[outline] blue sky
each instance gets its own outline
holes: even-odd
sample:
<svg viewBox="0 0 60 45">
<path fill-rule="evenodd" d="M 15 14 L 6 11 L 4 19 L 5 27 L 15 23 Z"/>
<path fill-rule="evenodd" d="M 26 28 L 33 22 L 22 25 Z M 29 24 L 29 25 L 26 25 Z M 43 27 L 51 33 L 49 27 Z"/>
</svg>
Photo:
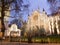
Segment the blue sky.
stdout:
<svg viewBox="0 0 60 45">
<path fill-rule="evenodd" d="M 29 9 L 29 14 L 33 13 L 31 12 L 37 10 L 38 10 L 39 7 L 40 11 L 41 13 L 43 11 L 43 7 L 47 13 L 47 14 L 51 14 L 51 12 L 49 8 L 50 8 L 50 6 L 47 1 L 48 0 L 29 0 L 29 6 L 30 4 Z M 27 14 L 25 12 L 24 19 L 25 21 L 27 18 Z M 26 5 L 26 0 L 24 0 L 24 1 Z"/>
<path fill-rule="evenodd" d="M 49 2 L 48 4 L 47 0 L 29 0 L 30 4 L 30 9 L 29 7 L 30 11 L 33 10 L 33 11 L 38 9 L 39 7 L 40 11 L 41 13 L 43 11 L 43 7 L 47 13 L 48 14 L 52 13 L 51 12 L 49 9 L 50 7 Z"/>
<path fill-rule="evenodd" d="M 39 7 L 39 11 L 42 12 L 43 12 L 43 7 L 44 9 L 47 14 L 51 14 L 52 13 L 50 9 L 50 5 L 51 6 L 47 1 L 48 0 L 22 0 L 24 1 L 24 5 L 25 4 L 29 3 L 30 7 L 29 5 L 29 15 L 31 15 L 32 11 L 38 10 Z M 27 20 L 28 16 L 28 12 L 25 11 L 23 14 L 25 14 L 23 16 L 23 20 Z M 58 4 L 55 6 L 59 6 L 60 4 L 60 3 L 57 3 Z M 12 11 L 11 15 L 14 15 Z M 55 0 L 58 1 L 59 2 L 59 0 Z"/>
</svg>

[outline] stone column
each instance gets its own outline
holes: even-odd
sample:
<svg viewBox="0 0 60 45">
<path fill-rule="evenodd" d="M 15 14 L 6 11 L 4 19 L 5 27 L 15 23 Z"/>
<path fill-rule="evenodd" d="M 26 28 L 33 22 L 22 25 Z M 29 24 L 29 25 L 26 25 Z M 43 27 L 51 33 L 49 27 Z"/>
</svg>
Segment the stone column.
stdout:
<svg viewBox="0 0 60 45">
<path fill-rule="evenodd" d="M 56 17 L 56 22 L 57 34 L 59 34 L 58 22 L 58 19 Z"/>
<path fill-rule="evenodd" d="M 49 23 L 49 29 L 51 35 L 51 27 L 50 23 L 51 25 L 50 19 L 48 23 Z"/>
<path fill-rule="evenodd" d="M 40 30 L 40 14 L 38 17 L 38 24 Z"/>
<path fill-rule="evenodd" d="M 45 27 L 45 19 L 43 20 L 44 22 L 44 29 Z"/>
<path fill-rule="evenodd" d="M 52 16 L 52 33 L 54 33 L 54 21 Z"/>
</svg>

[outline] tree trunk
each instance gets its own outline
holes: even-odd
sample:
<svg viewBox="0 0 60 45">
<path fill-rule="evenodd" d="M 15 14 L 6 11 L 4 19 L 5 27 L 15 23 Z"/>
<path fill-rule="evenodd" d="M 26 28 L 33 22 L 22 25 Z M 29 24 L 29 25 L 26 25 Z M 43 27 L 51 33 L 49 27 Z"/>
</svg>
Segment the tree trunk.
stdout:
<svg viewBox="0 0 60 45">
<path fill-rule="evenodd" d="M 29 34 L 28 35 L 28 43 L 32 43 L 32 37 L 31 33 Z"/>
<path fill-rule="evenodd" d="M 4 37 L 5 27 L 4 22 L 4 18 L 2 16 L 1 22 L 2 26 L 1 30 L 3 34 Z"/>
<path fill-rule="evenodd" d="M 4 37 L 5 26 L 4 23 L 4 17 L 5 15 L 4 10 L 5 12 L 4 8 L 5 10 L 4 6 L 5 8 L 4 4 L 4 0 L 1 0 L 2 4 L 1 10 L 2 8 L 1 13 L 1 23 L 2 27 L 1 30 L 3 34 Z"/>
<path fill-rule="evenodd" d="M 28 39 L 28 43 L 32 43 L 32 37 L 29 36 Z"/>
</svg>

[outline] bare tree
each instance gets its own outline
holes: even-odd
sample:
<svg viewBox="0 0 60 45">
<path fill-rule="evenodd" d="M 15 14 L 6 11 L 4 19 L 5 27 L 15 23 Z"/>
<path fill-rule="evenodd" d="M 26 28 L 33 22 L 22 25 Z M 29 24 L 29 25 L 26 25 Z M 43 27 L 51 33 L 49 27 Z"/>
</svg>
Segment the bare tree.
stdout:
<svg viewBox="0 0 60 45">
<path fill-rule="evenodd" d="M 60 0 L 47 0 L 50 5 L 50 9 L 53 15 L 54 14 L 59 12 L 60 3 Z"/>
<path fill-rule="evenodd" d="M 17 13 L 20 11 L 22 11 L 21 8 L 22 7 L 28 7 L 28 5 L 22 5 L 23 1 L 24 0 L 0 0 L 1 13 L 1 19 L 0 17 L 2 26 L 1 30 L 3 33 L 3 37 L 4 35 L 5 28 L 4 21 L 4 16 L 10 17 L 6 15 L 5 16 L 5 11 L 11 11 L 15 10 L 16 14 Z M 10 10 L 8 9 L 11 8 Z"/>
</svg>

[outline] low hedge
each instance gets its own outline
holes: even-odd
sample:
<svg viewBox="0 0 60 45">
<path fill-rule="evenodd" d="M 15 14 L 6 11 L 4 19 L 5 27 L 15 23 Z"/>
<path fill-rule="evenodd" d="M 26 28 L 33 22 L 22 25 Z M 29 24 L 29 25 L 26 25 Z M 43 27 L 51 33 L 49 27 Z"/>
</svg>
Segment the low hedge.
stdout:
<svg viewBox="0 0 60 45">
<path fill-rule="evenodd" d="M 60 36 L 58 36 L 54 35 L 56 36 L 51 36 L 39 37 L 34 37 L 31 39 L 33 43 L 60 43 Z M 28 38 L 25 38 L 21 39 L 21 41 L 25 41 L 28 42 Z"/>
</svg>

